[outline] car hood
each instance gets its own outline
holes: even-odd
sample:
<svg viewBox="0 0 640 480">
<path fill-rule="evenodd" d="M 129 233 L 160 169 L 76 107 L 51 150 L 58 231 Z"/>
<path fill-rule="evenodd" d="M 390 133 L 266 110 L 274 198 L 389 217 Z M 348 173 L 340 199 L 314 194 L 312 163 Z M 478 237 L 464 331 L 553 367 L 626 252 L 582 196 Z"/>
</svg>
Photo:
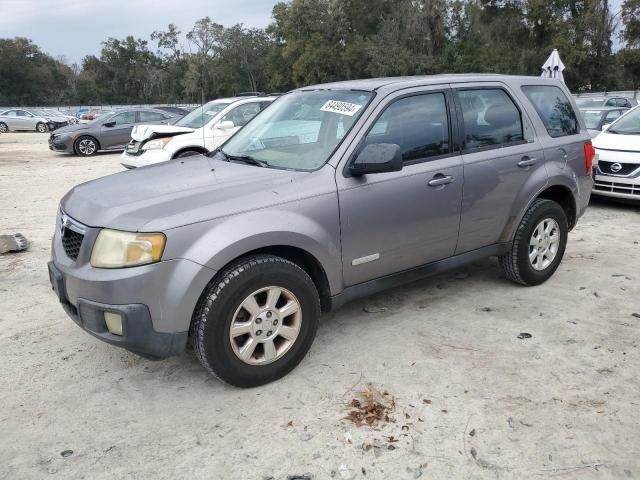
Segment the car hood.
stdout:
<svg viewBox="0 0 640 480">
<path fill-rule="evenodd" d="M 200 155 L 196 155 L 132 170 L 121 172 L 76 186 L 62 199 L 61 206 L 68 215 L 80 222 L 93 227 L 104 227 L 128 231 L 163 231 L 184 225 L 200 222 L 306 197 L 315 188 L 309 182 L 316 173 L 288 171 L 227 162 Z"/>
<path fill-rule="evenodd" d="M 69 118 L 65 117 L 56 116 L 54 117 L 47 117 L 48 122 L 49 121 L 60 122 L 67 122 Z"/>
<path fill-rule="evenodd" d="M 55 130 L 54 134 L 71 133 L 77 132 L 78 131 L 87 130 L 92 126 L 89 124 L 76 124 L 72 125 L 68 125 Z"/>
<path fill-rule="evenodd" d="M 598 149 L 640 152 L 640 135 L 630 135 L 616 134 L 605 132 L 601 132 L 593 141 L 594 147 Z"/>
<path fill-rule="evenodd" d="M 189 133 L 191 133 L 195 130 L 193 128 L 181 127 L 170 125 L 139 125 L 134 127 L 131 133 L 131 138 L 136 141 L 141 142 L 153 138 L 158 138 L 172 136 Z"/>
</svg>

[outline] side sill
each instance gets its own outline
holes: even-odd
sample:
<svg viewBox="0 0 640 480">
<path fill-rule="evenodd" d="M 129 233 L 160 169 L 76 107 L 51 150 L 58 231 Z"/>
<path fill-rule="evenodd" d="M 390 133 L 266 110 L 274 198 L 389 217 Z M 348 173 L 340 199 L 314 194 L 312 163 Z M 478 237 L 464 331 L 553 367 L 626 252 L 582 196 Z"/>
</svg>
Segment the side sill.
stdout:
<svg viewBox="0 0 640 480">
<path fill-rule="evenodd" d="M 501 242 L 457 255 L 441 260 L 358 284 L 346 288 L 340 293 L 331 297 L 330 311 L 336 310 L 345 304 L 355 299 L 365 297 L 382 291 L 448 271 L 487 257 L 501 255 L 507 252 L 511 246 L 511 242 Z"/>
</svg>

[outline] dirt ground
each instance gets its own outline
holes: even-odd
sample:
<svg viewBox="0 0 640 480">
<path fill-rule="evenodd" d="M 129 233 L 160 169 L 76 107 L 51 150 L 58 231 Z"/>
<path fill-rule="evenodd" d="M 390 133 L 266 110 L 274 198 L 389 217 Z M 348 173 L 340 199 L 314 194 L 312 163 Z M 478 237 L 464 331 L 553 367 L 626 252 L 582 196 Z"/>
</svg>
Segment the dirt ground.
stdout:
<svg viewBox="0 0 640 480">
<path fill-rule="evenodd" d="M 308 358 L 286 378 L 264 387 L 246 390 L 225 386 L 205 373 L 191 352 L 156 363 L 102 343 L 80 330 L 63 312 L 49 286 L 46 264 L 58 201 L 75 184 L 121 170 L 116 153 L 84 159 L 49 152 L 44 134 L 12 134 L 0 135 L 0 234 L 22 232 L 32 243 L 29 251 L 0 257 L 0 478 L 13 479 L 302 479 L 306 478 L 443 479 L 525 478 L 640 479 L 640 207 L 595 201 L 570 236 L 564 260 L 554 277 L 542 286 L 526 289 L 503 280 L 493 259 L 346 305 L 324 319 Z M 388 419 L 375 427 L 357 426 L 346 419 L 349 401 L 368 384 L 394 398 L 395 406 Z"/>
</svg>

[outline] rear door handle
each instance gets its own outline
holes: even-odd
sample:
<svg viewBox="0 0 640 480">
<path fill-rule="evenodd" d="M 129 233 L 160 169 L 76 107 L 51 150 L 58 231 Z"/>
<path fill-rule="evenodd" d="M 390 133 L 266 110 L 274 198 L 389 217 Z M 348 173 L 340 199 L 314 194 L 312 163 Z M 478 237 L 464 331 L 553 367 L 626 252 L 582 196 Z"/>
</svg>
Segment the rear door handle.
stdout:
<svg viewBox="0 0 640 480">
<path fill-rule="evenodd" d="M 428 182 L 429 187 L 434 187 L 443 186 L 450 183 L 454 181 L 454 177 L 449 175 L 437 174 Z"/>
<path fill-rule="evenodd" d="M 536 158 L 532 158 L 526 156 L 522 158 L 520 162 L 517 163 L 518 167 L 525 168 L 533 165 L 537 162 Z"/>
</svg>

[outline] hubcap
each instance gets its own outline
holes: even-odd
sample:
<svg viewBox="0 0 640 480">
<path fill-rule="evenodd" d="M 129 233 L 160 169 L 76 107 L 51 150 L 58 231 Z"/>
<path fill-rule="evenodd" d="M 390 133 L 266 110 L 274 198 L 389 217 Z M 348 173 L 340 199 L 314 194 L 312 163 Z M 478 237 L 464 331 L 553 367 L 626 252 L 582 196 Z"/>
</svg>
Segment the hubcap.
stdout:
<svg viewBox="0 0 640 480">
<path fill-rule="evenodd" d="M 86 139 L 84 139 L 79 142 L 78 149 L 82 154 L 88 155 L 92 154 L 95 150 L 95 145 L 93 141 Z"/>
<path fill-rule="evenodd" d="M 539 223 L 534 230 L 531 237 L 529 247 L 529 260 L 532 267 L 536 270 L 541 271 L 546 269 L 554 260 L 557 254 L 560 244 L 560 229 L 557 221 L 551 218 L 546 218 Z"/>
<path fill-rule="evenodd" d="M 45 132 L 46 128 L 43 124 L 39 124 L 38 126 L 38 130 L 40 133 Z"/>
<path fill-rule="evenodd" d="M 256 291 L 247 297 L 240 305 L 234 314 L 230 329 L 230 340 L 233 351 L 239 359 L 248 364 L 255 365 L 264 365 L 275 361 L 284 356 L 295 342 L 300 331 L 302 320 L 302 311 L 299 301 L 292 292 L 281 287 L 271 286 Z"/>
</svg>

